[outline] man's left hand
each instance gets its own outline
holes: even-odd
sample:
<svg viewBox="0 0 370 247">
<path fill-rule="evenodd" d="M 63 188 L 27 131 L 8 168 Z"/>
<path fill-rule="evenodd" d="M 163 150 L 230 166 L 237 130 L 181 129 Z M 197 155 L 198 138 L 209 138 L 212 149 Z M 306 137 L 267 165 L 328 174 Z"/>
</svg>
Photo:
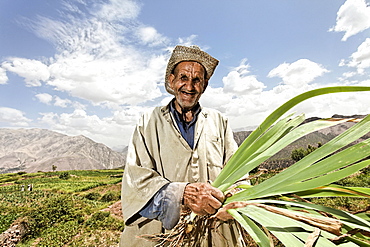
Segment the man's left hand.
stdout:
<svg viewBox="0 0 370 247">
<path fill-rule="evenodd" d="M 243 202 L 237 201 L 239 202 L 232 202 L 228 204 L 222 208 L 216 213 L 214 217 L 215 217 L 222 221 L 227 221 L 233 219 L 235 219 L 226 211 L 229 209 L 233 209 L 242 208 L 248 205 L 248 203 L 247 202 Z"/>
<path fill-rule="evenodd" d="M 185 188 L 183 196 L 183 201 L 184 205 L 191 209 L 195 214 L 202 215 L 213 214 L 221 207 L 223 202 L 225 198 L 223 193 L 218 189 L 212 186 L 208 183 L 189 183 Z"/>
</svg>

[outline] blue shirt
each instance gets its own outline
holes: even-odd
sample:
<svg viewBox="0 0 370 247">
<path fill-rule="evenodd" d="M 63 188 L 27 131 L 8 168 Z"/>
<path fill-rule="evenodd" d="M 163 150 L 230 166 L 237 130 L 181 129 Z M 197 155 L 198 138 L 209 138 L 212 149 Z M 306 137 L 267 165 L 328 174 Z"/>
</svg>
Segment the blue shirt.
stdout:
<svg viewBox="0 0 370 247">
<path fill-rule="evenodd" d="M 197 119 L 198 116 L 201 110 L 199 103 L 193 108 L 194 115 L 192 120 L 190 122 L 186 122 L 181 114 L 176 110 L 174 105 L 174 101 L 172 101 L 169 108 L 178 126 L 183 138 L 184 138 L 192 149 L 194 148 L 194 138 L 195 126 Z"/>
</svg>

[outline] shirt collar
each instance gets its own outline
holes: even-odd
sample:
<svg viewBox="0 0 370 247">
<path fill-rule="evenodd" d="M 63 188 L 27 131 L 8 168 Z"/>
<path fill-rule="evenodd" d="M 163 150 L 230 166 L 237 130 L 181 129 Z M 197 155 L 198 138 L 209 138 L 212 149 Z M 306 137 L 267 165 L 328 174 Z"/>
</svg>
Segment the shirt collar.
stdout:
<svg viewBox="0 0 370 247">
<path fill-rule="evenodd" d="M 176 121 L 179 122 L 179 121 L 184 122 L 188 124 L 190 124 L 194 123 L 197 119 L 198 114 L 201 112 L 201 107 L 199 103 L 199 101 L 192 110 L 194 112 L 194 116 L 192 120 L 189 122 L 185 122 L 182 116 L 182 114 L 177 111 L 175 107 L 175 99 L 174 99 L 170 102 L 169 107 L 170 111 L 173 115 L 174 116 Z"/>
</svg>

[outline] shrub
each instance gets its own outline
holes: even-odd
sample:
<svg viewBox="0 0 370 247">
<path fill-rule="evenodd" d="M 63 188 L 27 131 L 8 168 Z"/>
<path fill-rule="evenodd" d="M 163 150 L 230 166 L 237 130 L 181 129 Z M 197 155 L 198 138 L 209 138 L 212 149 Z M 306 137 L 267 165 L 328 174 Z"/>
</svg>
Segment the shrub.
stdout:
<svg viewBox="0 0 370 247">
<path fill-rule="evenodd" d="M 58 195 L 58 196 L 47 199 L 27 215 L 27 220 L 30 227 L 30 231 L 27 237 L 33 237 L 37 236 L 45 229 L 53 226 L 58 223 L 72 221 L 77 220 L 77 222 L 82 223 L 83 221 L 83 216 L 79 209 L 79 207 L 76 203 L 72 196 L 68 195 Z"/>
<path fill-rule="evenodd" d="M 120 200 L 120 196 L 119 192 L 115 192 L 109 191 L 108 192 L 104 194 L 101 198 L 101 201 L 106 202 L 116 201 Z"/>
<path fill-rule="evenodd" d="M 67 222 L 58 224 L 44 231 L 47 233 L 43 235 L 42 239 L 37 245 L 41 247 L 45 246 L 46 247 L 54 247 L 62 246 L 67 243 L 78 233 L 79 229 L 79 225 L 78 221 L 69 221 Z"/>
<path fill-rule="evenodd" d="M 87 194 L 83 197 L 90 200 L 97 200 L 101 197 L 100 193 L 96 192 L 91 192 Z"/>
<path fill-rule="evenodd" d="M 66 180 L 70 178 L 71 177 L 69 173 L 67 172 L 62 172 L 59 176 L 60 179 L 65 179 Z"/>
<path fill-rule="evenodd" d="M 18 214 L 12 213 L 8 214 L 4 214 L 6 215 L 0 214 L 0 233 L 1 233 L 7 230 L 13 222 L 18 216 Z"/>
<path fill-rule="evenodd" d="M 92 229 L 103 229 L 108 230 L 106 229 L 113 230 L 117 230 L 122 231 L 124 227 L 124 221 L 113 218 L 110 214 L 110 212 L 103 211 L 99 211 L 95 213 L 85 222 L 86 226 Z"/>
</svg>

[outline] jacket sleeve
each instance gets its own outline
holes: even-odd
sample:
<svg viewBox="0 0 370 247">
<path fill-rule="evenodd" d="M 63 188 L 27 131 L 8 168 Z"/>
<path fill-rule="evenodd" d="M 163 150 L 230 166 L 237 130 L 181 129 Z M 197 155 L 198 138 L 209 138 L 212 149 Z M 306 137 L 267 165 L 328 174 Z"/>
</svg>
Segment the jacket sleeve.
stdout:
<svg viewBox="0 0 370 247">
<path fill-rule="evenodd" d="M 149 202 L 139 213 L 142 216 L 149 219 L 156 219 L 162 222 L 164 228 L 168 230 L 172 229 L 178 222 L 180 218 L 181 207 L 184 190 L 187 183 L 172 182 L 172 183 L 167 184 L 158 191 L 155 195 Z"/>
<path fill-rule="evenodd" d="M 144 118 L 141 119 L 135 129 L 130 142 L 128 150 L 127 158 L 122 181 L 122 190 L 121 194 L 122 204 L 122 211 L 127 225 L 134 223 L 139 223 L 138 219 L 141 217 L 138 213 L 161 188 L 170 182 L 159 174 L 156 170 L 156 163 L 151 154 L 142 131 L 144 123 Z"/>
</svg>

